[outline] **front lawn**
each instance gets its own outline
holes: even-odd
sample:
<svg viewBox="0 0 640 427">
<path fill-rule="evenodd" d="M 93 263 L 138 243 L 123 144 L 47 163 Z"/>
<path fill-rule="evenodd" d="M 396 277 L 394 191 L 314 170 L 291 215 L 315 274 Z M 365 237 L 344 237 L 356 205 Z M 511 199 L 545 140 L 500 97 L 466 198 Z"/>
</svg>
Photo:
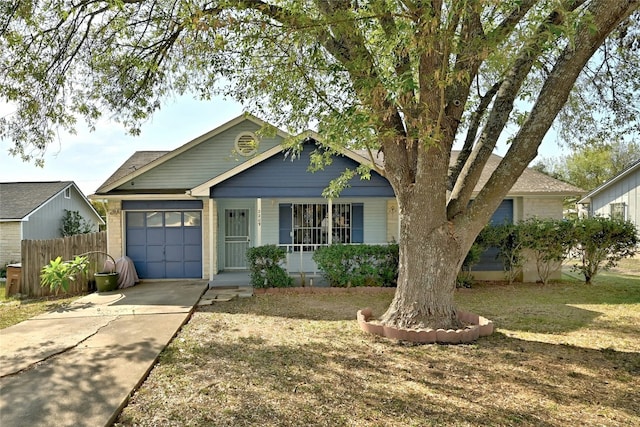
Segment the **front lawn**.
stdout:
<svg viewBox="0 0 640 427">
<path fill-rule="evenodd" d="M 261 295 L 199 309 L 161 356 L 158 364 L 121 414 L 116 425 L 159 426 L 418 426 L 444 425 L 467 426 L 617 426 L 640 425 L 640 277 L 602 274 L 591 287 L 571 280 L 545 286 L 537 284 L 496 285 L 486 284 L 457 292 L 459 306 L 495 320 L 497 332 L 470 345 L 410 345 L 363 334 L 354 320 L 356 310 L 370 305 L 379 316 L 390 301 L 393 291 L 345 290 L 337 294 L 297 294 Z"/>
<path fill-rule="evenodd" d="M 5 290 L 6 282 L 0 282 L 0 329 L 16 324 L 35 316 L 51 311 L 66 307 L 81 296 L 78 295 L 69 297 L 47 297 L 23 299 L 5 297 Z"/>
</svg>

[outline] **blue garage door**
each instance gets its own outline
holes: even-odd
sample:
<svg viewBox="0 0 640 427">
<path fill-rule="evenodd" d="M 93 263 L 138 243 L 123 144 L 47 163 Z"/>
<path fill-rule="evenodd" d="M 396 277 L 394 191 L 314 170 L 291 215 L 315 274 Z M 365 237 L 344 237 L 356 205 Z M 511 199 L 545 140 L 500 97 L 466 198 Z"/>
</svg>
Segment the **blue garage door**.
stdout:
<svg viewBox="0 0 640 427">
<path fill-rule="evenodd" d="M 498 252 L 497 248 L 488 248 L 481 256 L 478 264 L 473 267 L 474 270 L 479 271 L 503 271 L 503 264 L 501 259 L 497 257 Z M 490 221 L 491 224 L 513 223 L 513 200 L 507 199 L 502 202 L 495 212 Z"/>
<path fill-rule="evenodd" d="M 126 248 L 127 256 L 133 260 L 138 274 L 141 278 L 148 279 L 171 278 L 202 278 L 202 240 L 201 211 L 163 210 L 126 212 Z"/>
</svg>

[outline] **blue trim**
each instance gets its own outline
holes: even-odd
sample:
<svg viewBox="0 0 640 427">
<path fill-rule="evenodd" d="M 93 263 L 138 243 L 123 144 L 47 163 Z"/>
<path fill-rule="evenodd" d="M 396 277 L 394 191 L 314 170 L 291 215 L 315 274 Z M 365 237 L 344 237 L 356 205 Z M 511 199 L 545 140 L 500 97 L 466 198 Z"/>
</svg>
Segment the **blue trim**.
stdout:
<svg viewBox="0 0 640 427">
<path fill-rule="evenodd" d="M 122 210 L 170 210 L 174 209 L 181 210 L 188 210 L 190 209 L 199 210 L 203 209 L 203 204 L 202 200 L 126 200 L 122 202 Z"/>
</svg>

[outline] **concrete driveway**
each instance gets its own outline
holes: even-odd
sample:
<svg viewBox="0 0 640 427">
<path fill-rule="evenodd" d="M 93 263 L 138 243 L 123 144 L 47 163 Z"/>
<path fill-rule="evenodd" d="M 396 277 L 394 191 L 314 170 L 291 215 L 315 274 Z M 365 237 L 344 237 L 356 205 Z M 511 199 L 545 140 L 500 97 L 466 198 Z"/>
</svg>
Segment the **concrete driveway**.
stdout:
<svg viewBox="0 0 640 427">
<path fill-rule="evenodd" d="M 4 427 L 18 426 L 110 426 L 131 394 L 147 376 L 158 356 L 189 317 L 195 305 L 207 289 L 207 281 L 161 281 L 143 283 L 131 288 L 101 294 L 95 293 L 76 300 L 69 308 L 38 316 L 14 326 L 0 330 L 0 425 Z"/>
</svg>

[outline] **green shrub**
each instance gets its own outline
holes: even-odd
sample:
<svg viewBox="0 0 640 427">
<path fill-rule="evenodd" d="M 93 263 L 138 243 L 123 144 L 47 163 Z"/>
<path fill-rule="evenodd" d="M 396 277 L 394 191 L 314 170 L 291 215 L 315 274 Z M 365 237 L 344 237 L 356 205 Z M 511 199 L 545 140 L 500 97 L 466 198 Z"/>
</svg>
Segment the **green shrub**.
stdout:
<svg viewBox="0 0 640 427">
<path fill-rule="evenodd" d="M 86 220 L 80 215 L 79 211 L 70 211 L 64 208 L 65 214 L 62 220 L 62 225 L 59 231 L 64 236 L 71 236 L 79 234 L 85 234 L 90 233 L 94 231 L 94 227 L 90 222 Z"/>
<path fill-rule="evenodd" d="M 315 251 L 313 258 L 325 279 L 333 286 L 337 287 L 358 286 L 393 286 L 397 285 L 399 255 L 398 255 L 398 244 L 382 245 L 349 245 L 336 244 L 320 248 Z"/>
<path fill-rule="evenodd" d="M 576 242 L 575 253 L 578 263 L 572 266 L 572 270 L 580 272 L 585 277 L 585 281 L 588 285 L 601 269 L 606 270 L 615 266 L 620 259 L 633 256 L 638 249 L 638 237 L 636 227 L 629 221 L 599 217 L 592 217 L 575 221 L 574 230 Z"/>
<path fill-rule="evenodd" d="M 285 259 L 286 255 L 285 250 L 275 245 L 266 245 L 264 246 L 249 248 L 246 254 L 251 274 L 251 285 L 256 288 L 279 287 L 288 287 L 293 286 L 293 280 L 281 266 L 280 263 Z"/>
<path fill-rule="evenodd" d="M 518 224 L 523 247 L 530 250 L 536 262 L 536 266 L 538 275 L 543 284 L 547 284 L 550 276 L 561 267 L 563 259 L 565 260 L 571 249 L 575 244 L 574 229 L 573 221 L 550 219 L 531 218 Z"/>
</svg>

